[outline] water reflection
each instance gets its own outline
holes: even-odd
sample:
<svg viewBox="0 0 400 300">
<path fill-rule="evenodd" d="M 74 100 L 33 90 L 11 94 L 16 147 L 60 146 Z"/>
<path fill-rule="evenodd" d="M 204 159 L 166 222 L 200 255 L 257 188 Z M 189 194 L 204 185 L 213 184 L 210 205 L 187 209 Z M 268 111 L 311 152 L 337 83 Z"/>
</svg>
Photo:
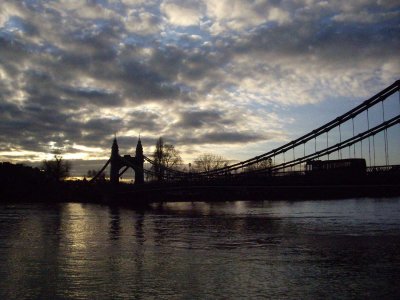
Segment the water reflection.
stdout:
<svg viewBox="0 0 400 300">
<path fill-rule="evenodd" d="M 150 211 L 137 211 L 115 207 L 70 203 L 51 206 L 32 205 L 4 206 L 0 211 L 0 298 L 52 298 L 75 299 L 102 298 L 254 298 L 266 296 L 273 298 L 333 298 L 393 297 L 399 294 L 397 283 L 400 278 L 399 240 L 400 236 L 400 199 L 388 200 L 365 199 L 363 200 L 283 202 L 232 202 L 212 204 L 200 203 L 169 203 L 155 206 Z"/>
<path fill-rule="evenodd" d="M 109 208 L 110 222 L 110 227 L 109 231 L 110 239 L 112 240 L 116 240 L 119 238 L 120 232 L 120 221 L 119 208 L 117 207 L 112 206 Z"/>
</svg>

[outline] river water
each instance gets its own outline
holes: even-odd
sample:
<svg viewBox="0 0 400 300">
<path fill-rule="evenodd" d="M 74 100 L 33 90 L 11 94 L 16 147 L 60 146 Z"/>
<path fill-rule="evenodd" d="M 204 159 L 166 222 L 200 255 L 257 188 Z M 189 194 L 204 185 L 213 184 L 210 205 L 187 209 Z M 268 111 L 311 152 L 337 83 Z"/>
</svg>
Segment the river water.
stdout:
<svg viewBox="0 0 400 300">
<path fill-rule="evenodd" d="M 38 204 L 0 204 L 0 299 L 244 299 L 392 299 L 400 298 L 400 198 L 389 199 L 355 199 L 324 201 L 284 201 L 204 203 L 167 203 L 144 211 L 100 205 L 71 203 L 50 205 Z"/>
</svg>

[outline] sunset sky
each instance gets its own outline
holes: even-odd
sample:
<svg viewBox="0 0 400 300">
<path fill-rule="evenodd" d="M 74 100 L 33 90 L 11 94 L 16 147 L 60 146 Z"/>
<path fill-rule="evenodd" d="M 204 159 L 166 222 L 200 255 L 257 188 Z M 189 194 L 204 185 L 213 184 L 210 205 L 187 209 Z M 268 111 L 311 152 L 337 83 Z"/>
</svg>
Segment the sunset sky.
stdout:
<svg viewBox="0 0 400 300">
<path fill-rule="evenodd" d="M 74 160 L 75 168 L 97 167 L 86 160 L 105 160 L 109 155 L 113 137 L 116 132 L 122 154 L 133 153 L 140 133 L 145 153 L 150 154 L 156 139 L 160 136 L 177 147 L 186 164 L 202 153 L 215 153 L 232 160 L 243 160 L 268 151 L 321 125 L 352 108 L 400 78 L 400 2 L 393 0 L 320 1 L 308 0 L 279 1 L 192 0 L 85 0 L 2 0 L 0 7 L 0 161 L 40 161 L 50 157 L 55 150 L 61 151 L 66 159 Z"/>
</svg>

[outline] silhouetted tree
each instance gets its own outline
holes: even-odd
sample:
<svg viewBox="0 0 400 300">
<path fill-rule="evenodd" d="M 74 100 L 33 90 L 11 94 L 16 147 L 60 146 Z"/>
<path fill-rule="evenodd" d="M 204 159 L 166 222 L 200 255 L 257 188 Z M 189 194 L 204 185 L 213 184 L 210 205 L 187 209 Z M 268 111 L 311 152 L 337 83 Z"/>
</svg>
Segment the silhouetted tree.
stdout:
<svg viewBox="0 0 400 300">
<path fill-rule="evenodd" d="M 70 162 L 63 160 L 62 156 L 56 154 L 55 156 L 54 154 L 54 160 L 44 160 L 42 163 L 41 169 L 45 172 L 47 176 L 54 179 L 58 181 L 64 180 L 65 178 L 69 176 L 70 172 L 71 165 Z"/>
<path fill-rule="evenodd" d="M 254 164 L 247 166 L 245 170 L 250 172 L 253 171 L 267 169 L 271 168 L 273 164 L 272 165 L 272 160 L 273 159 L 269 158 L 260 161 Z"/>
<path fill-rule="evenodd" d="M 155 149 L 153 155 L 154 164 L 153 168 L 159 180 L 163 177 L 164 171 L 163 167 L 172 168 L 176 168 L 182 164 L 182 159 L 179 152 L 172 144 L 168 144 L 164 143 L 162 136 L 157 140 Z"/>
<path fill-rule="evenodd" d="M 19 184 L 30 184 L 28 183 L 37 184 L 43 182 L 45 178 L 43 173 L 37 168 L 35 168 L 21 164 L 14 164 L 7 162 L 0 162 L 0 186 L 8 187 L 10 185 L 14 185 L 19 186 Z"/>
<path fill-rule="evenodd" d="M 223 157 L 219 155 L 209 154 L 203 154 L 196 158 L 194 162 L 197 170 L 200 171 L 205 171 L 205 172 L 221 168 L 227 165 L 228 161 Z"/>
</svg>

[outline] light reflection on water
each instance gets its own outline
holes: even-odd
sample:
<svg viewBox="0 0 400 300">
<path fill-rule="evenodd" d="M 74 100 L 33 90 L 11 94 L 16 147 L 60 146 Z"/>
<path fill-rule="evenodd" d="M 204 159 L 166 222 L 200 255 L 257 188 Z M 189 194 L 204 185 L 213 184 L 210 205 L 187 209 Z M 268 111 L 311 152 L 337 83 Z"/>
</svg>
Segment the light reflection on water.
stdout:
<svg viewBox="0 0 400 300">
<path fill-rule="evenodd" d="M 30 204 L 0 205 L 0 299 L 26 298 L 81 299 L 104 298 L 114 299 L 141 298 L 225 298 L 259 298 L 263 297 L 284 299 L 313 298 L 395 298 L 400 295 L 398 284 L 400 277 L 400 198 L 324 201 L 274 202 L 172 203 L 157 205 L 146 211 L 137 211 L 124 208 L 72 203 L 50 205 Z"/>
</svg>

